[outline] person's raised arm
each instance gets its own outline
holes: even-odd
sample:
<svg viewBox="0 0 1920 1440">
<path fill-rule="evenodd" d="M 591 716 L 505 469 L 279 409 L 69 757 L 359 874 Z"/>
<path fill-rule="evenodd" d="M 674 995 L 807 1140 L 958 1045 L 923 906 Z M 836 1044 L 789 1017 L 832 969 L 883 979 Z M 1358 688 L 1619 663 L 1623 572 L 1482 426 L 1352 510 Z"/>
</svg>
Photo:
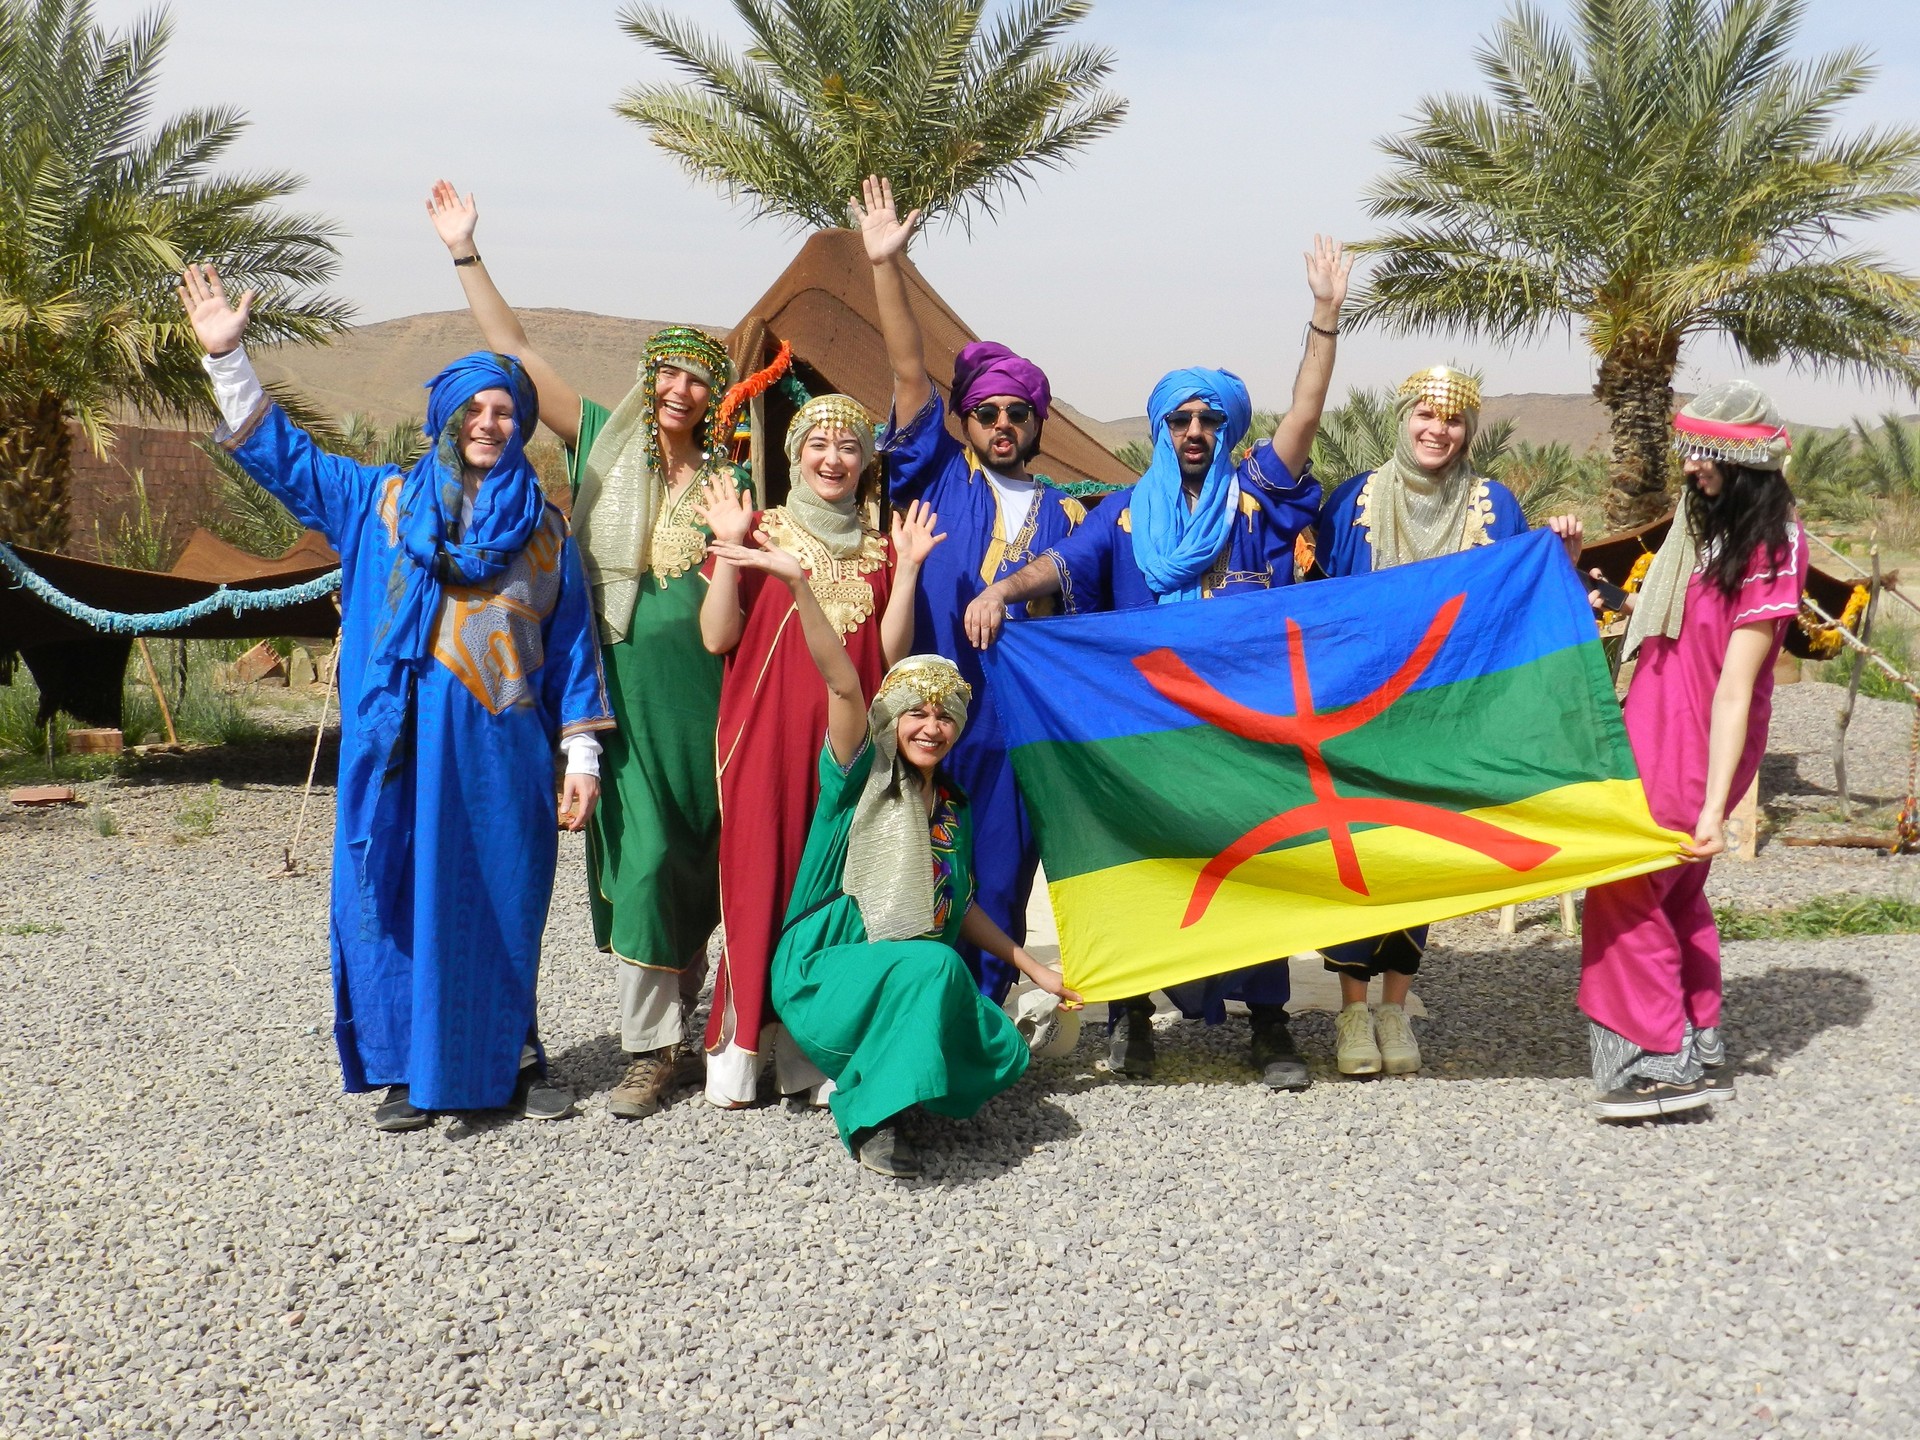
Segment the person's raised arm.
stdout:
<svg viewBox="0 0 1920 1440">
<path fill-rule="evenodd" d="M 920 571 L 928 554 L 947 537 L 942 533 L 935 533 L 939 518 L 925 501 L 914 500 L 903 511 L 895 510 L 892 523 L 892 537 L 896 560 L 892 589 L 881 624 L 882 653 L 889 668 L 912 653 L 915 625 L 914 609 Z"/>
<path fill-rule="evenodd" d="M 1061 592 L 1060 571 L 1051 555 L 1042 555 L 1018 571 L 988 587 L 968 605 L 963 617 L 963 627 L 970 642 L 979 650 L 988 649 L 996 640 L 1004 624 L 1008 606 Z"/>
<path fill-rule="evenodd" d="M 917 209 L 902 220 L 898 218 L 890 181 L 870 175 L 863 184 L 863 198 L 849 201 L 850 215 L 860 230 L 874 275 L 877 308 L 894 382 L 894 421 L 903 427 L 919 415 L 931 396 L 932 388 L 926 367 L 923 335 L 910 307 L 905 279 L 900 263 L 921 217 Z"/>
<path fill-rule="evenodd" d="M 1272 439 L 1273 449 L 1295 477 L 1303 473 L 1323 414 L 1333 372 L 1340 312 L 1346 297 L 1353 259 L 1336 239 L 1315 235 L 1313 250 L 1306 255 L 1308 279 L 1314 302 L 1305 351 L 1297 376 L 1289 410 L 1279 423 Z"/>
<path fill-rule="evenodd" d="M 472 193 L 462 198 L 452 184 L 443 179 L 436 182 L 425 204 L 431 220 L 452 258 L 473 318 L 490 350 L 519 357 L 536 389 L 542 421 L 570 450 L 578 446 L 581 396 L 529 342 L 521 322 L 495 286 L 474 244 L 478 210 Z"/>
<path fill-rule="evenodd" d="M 744 629 L 744 616 L 741 605 L 738 567 L 717 548 L 711 548 L 712 566 L 707 593 L 703 598 L 699 618 L 703 644 L 710 653 L 723 656 L 737 647 Z M 696 512 L 713 532 L 716 541 L 734 548 L 743 547 L 752 529 L 752 510 L 724 476 L 709 476 L 704 482 L 704 502 L 696 506 Z"/>
<path fill-rule="evenodd" d="M 810 654 L 828 689 L 828 742 L 838 763 L 844 770 L 856 757 L 867 736 L 867 702 L 862 693 L 859 676 L 841 638 L 815 598 L 805 570 L 795 556 L 772 545 L 763 531 L 755 533 L 758 549 L 716 538 L 710 547 L 717 560 L 728 566 L 761 570 L 786 585 L 794 599 L 795 609 Z"/>
</svg>

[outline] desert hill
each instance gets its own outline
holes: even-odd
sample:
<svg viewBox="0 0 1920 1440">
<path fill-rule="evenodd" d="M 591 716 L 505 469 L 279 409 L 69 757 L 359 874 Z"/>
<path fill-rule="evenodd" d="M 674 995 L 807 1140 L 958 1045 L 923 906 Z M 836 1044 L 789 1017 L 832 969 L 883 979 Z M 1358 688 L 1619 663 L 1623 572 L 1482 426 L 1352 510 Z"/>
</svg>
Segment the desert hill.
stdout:
<svg viewBox="0 0 1920 1440">
<path fill-rule="evenodd" d="M 452 358 L 481 345 L 480 333 L 465 310 L 424 313 L 356 327 L 328 346 L 264 349 L 254 352 L 255 364 L 265 380 L 291 383 L 323 409 L 341 415 L 358 412 L 382 424 L 421 416 L 424 410 L 423 382 Z M 609 316 L 563 309 L 528 309 L 519 312 L 530 339 L 587 396 L 611 406 L 630 389 L 647 338 L 671 322 Z M 1513 419 L 1516 438 L 1535 444 L 1564 443 L 1577 452 L 1606 444 L 1606 410 L 1588 394 L 1521 393 L 1486 397 L 1487 420 Z M 1057 407 L 1111 449 L 1148 438 L 1144 415 L 1103 422 L 1059 401 Z M 709 324 L 702 326 L 723 339 L 729 327 Z"/>
</svg>

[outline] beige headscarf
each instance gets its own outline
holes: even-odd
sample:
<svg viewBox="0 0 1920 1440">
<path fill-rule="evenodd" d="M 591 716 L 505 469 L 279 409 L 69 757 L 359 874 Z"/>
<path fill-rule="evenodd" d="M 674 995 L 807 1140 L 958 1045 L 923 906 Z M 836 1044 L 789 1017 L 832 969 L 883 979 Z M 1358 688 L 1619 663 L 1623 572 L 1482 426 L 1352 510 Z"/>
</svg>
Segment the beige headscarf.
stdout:
<svg viewBox="0 0 1920 1440">
<path fill-rule="evenodd" d="M 1476 378 L 1447 366 L 1434 366 L 1411 375 L 1398 390 L 1396 445 L 1393 457 L 1375 471 L 1369 483 L 1368 519 L 1374 571 L 1457 552 L 1462 548 L 1477 482 L 1468 456 L 1478 425 L 1481 394 Z M 1444 421 L 1463 415 L 1467 432 L 1457 455 L 1443 472 L 1436 474 L 1422 468 L 1415 457 L 1407 422 L 1413 410 L 1424 402 Z"/>
<path fill-rule="evenodd" d="M 857 901 L 870 940 L 900 940 L 925 936 L 933 924 L 932 854 L 926 805 L 917 769 L 899 756 L 897 732 L 898 717 L 920 705 L 931 704 L 956 723 L 956 735 L 964 729 L 972 691 L 954 664 L 940 655 L 914 655 L 890 668 L 868 712 L 869 739 L 875 750 L 872 766 L 854 813 L 842 881 L 844 891 Z"/>
<path fill-rule="evenodd" d="M 1786 426 L 1768 396 L 1749 380 L 1735 379 L 1707 389 L 1682 408 L 1674 417 L 1675 447 L 1684 454 L 1701 455 L 1758 470 L 1782 470 L 1791 444 Z M 1630 659 L 1649 635 L 1677 638 L 1681 631 L 1688 585 L 1701 560 L 1687 491 L 1683 490 L 1668 532 L 1638 592 L 1622 645 L 1621 660 Z"/>
<path fill-rule="evenodd" d="M 784 508 L 837 559 L 846 559 L 858 553 L 864 541 L 857 490 L 842 500 L 830 502 L 820 497 L 801 475 L 800 460 L 806 439 L 815 429 L 852 435 L 861 445 L 863 474 L 872 464 L 875 456 L 875 426 L 872 416 L 855 399 L 838 393 L 814 397 L 798 409 L 788 431 L 785 448 L 790 467 L 790 490 Z"/>
<path fill-rule="evenodd" d="M 624 640 L 630 627 L 640 579 L 650 568 L 650 542 L 665 494 L 657 425 L 657 376 L 662 366 L 673 365 L 704 381 L 714 392 L 702 430 L 703 465 L 711 466 L 725 458 L 726 438 L 712 434 L 712 420 L 731 375 L 730 357 L 717 339 L 691 327 L 674 326 L 661 330 L 650 339 L 634 385 L 607 418 L 587 456 L 570 523 L 590 582 L 602 640 L 608 644 Z"/>
</svg>

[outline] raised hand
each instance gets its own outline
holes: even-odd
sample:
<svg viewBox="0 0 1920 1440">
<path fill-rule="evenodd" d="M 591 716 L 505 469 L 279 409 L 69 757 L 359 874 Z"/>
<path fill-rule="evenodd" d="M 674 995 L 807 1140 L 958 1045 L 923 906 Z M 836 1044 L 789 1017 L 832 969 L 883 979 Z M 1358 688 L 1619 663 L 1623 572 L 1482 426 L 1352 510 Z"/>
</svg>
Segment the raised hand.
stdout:
<svg viewBox="0 0 1920 1440">
<path fill-rule="evenodd" d="M 921 218 L 921 210 L 915 209 L 902 221 L 898 217 L 890 180 L 870 175 L 863 183 L 863 196 L 849 201 L 849 215 L 861 232 L 870 262 L 877 265 L 894 260 L 904 254 Z"/>
<path fill-rule="evenodd" d="M 474 234 L 477 223 L 477 206 L 470 192 L 463 200 L 453 185 L 441 178 L 434 185 L 426 202 L 427 211 L 437 233 L 452 254 L 461 257 L 475 253 Z"/>
<path fill-rule="evenodd" d="M 790 586 L 805 583 L 808 574 L 797 558 L 789 552 L 774 546 L 764 530 L 755 530 L 754 536 L 759 548 L 749 547 L 743 544 L 716 539 L 710 546 L 711 552 L 721 560 L 742 568 L 767 572 Z"/>
<path fill-rule="evenodd" d="M 721 543 L 737 547 L 744 545 L 752 529 L 753 510 L 727 477 L 709 476 L 703 483 L 703 502 L 695 506 L 695 511 L 713 532 L 717 546 Z"/>
<path fill-rule="evenodd" d="M 209 355 L 225 355 L 240 345 L 257 292 L 250 289 L 243 294 L 237 306 L 229 305 L 221 281 L 214 266 L 189 264 L 182 272 L 182 282 L 175 290 L 200 343 Z"/>
<path fill-rule="evenodd" d="M 945 532 L 935 533 L 939 518 L 928 503 L 914 499 L 904 512 L 895 510 L 892 520 L 892 538 L 898 562 L 919 567 L 936 546 L 947 538 Z"/>
<path fill-rule="evenodd" d="M 997 640 L 1005 622 L 1007 605 L 998 586 L 990 586 L 969 603 L 963 615 L 963 628 L 969 641 L 979 650 L 985 651 Z"/>
<path fill-rule="evenodd" d="M 1355 260 L 1335 238 L 1315 234 L 1312 250 L 1305 254 L 1309 286 L 1316 301 L 1330 304 L 1336 312 L 1343 304 L 1347 294 L 1350 274 Z"/>
</svg>

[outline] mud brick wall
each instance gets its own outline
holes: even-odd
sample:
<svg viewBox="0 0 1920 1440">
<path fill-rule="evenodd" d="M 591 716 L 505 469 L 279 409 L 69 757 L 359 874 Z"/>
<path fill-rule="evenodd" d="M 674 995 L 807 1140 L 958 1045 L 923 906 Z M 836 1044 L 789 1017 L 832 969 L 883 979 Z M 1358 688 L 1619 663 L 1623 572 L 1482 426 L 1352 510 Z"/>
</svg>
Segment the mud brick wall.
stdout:
<svg viewBox="0 0 1920 1440">
<path fill-rule="evenodd" d="M 214 464 L 195 444 L 196 432 L 124 425 L 115 428 L 115 442 L 106 460 L 99 459 L 77 430 L 74 438 L 67 553 L 90 559 L 99 558 L 96 536 L 109 541 L 118 531 L 121 517 L 135 510 L 133 474 L 141 473 L 155 522 L 163 516 L 174 554 L 197 526 L 206 523 L 216 510 L 220 476 Z"/>
</svg>

